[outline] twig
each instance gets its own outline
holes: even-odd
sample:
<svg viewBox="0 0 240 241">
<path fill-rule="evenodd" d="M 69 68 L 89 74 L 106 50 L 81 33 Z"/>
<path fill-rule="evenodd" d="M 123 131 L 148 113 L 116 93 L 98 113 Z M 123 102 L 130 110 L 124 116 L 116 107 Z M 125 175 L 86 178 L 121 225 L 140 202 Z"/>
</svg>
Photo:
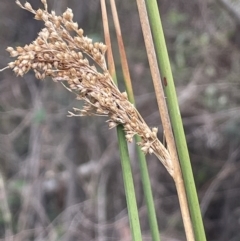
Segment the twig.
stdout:
<svg viewBox="0 0 240 241">
<path fill-rule="evenodd" d="M 1 72 L 5 70 L 10 68 L 11 67 L 7 66 L 2 69 L 0 69 L 0 73 Z"/>
</svg>

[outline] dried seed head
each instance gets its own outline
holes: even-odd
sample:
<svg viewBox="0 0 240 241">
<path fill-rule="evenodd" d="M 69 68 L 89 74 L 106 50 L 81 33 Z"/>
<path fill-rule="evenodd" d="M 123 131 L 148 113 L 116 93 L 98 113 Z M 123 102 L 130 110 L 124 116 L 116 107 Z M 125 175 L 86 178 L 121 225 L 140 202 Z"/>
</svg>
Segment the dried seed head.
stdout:
<svg viewBox="0 0 240 241">
<path fill-rule="evenodd" d="M 45 9 L 34 10 L 29 3 L 25 3 L 24 7 L 18 0 L 15 2 L 21 7 L 31 12 L 35 15 L 35 19 L 41 20 L 45 22 L 45 28 L 41 30 L 37 38 L 31 44 L 16 48 L 8 47 L 7 50 L 12 57 L 17 57 L 16 61 L 8 63 L 8 67 L 13 69 L 16 74 L 22 76 L 31 69 L 35 72 L 36 78 L 43 79 L 47 76 L 51 76 L 54 81 L 61 81 L 68 90 L 75 93 L 78 99 L 83 100 L 85 104 L 82 110 L 74 109 L 77 114 L 69 112 L 69 116 L 97 115 L 108 116 L 108 121 L 109 128 L 113 128 L 120 124 L 124 126 L 127 141 L 132 142 L 135 134 L 138 134 L 141 138 L 140 146 L 144 153 L 155 153 L 165 166 L 171 175 L 173 169 L 169 153 L 157 138 L 157 128 L 149 128 L 132 104 L 128 101 L 126 92 L 121 93 L 114 83 L 107 69 L 104 55 L 107 48 L 105 44 L 97 42 L 93 43 L 93 40 L 83 35 L 83 30 L 78 28 L 78 24 L 73 21 L 73 15 L 72 10 L 68 8 L 61 16 L 57 16 L 53 10 L 50 14 L 47 10 L 47 4 L 46 0 L 41 0 Z M 94 66 L 89 64 L 90 58 L 94 62 Z M 70 33 L 73 29 L 74 33 Z M 101 71 L 97 71 L 100 67 Z"/>
<path fill-rule="evenodd" d="M 84 32 L 83 29 L 79 28 L 81 29 L 79 29 L 76 31 L 79 36 L 82 37 Z"/>
<path fill-rule="evenodd" d="M 14 68 L 15 66 L 15 62 L 11 62 L 9 64 L 8 62 L 8 66 L 11 68 Z"/>
<path fill-rule="evenodd" d="M 73 17 L 73 14 L 71 9 L 69 7 L 63 14 L 63 18 L 64 18 L 68 21 L 72 21 Z"/>
<path fill-rule="evenodd" d="M 27 10 L 31 12 L 32 11 L 34 11 L 30 3 L 28 2 L 27 1 L 24 5 L 24 6 L 26 9 Z"/>
<path fill-rule="evenodd" d="M 11 47 L 7 47 L 6 51 L 8 51 L 10 53 L 15 50 Z"/>
<path fill-rule="evenodd" d="M 43 12 L 41 9 L 38 9 L 36 12 L 35 19 L 38 20 L 42 20 Z"/>
</svg>

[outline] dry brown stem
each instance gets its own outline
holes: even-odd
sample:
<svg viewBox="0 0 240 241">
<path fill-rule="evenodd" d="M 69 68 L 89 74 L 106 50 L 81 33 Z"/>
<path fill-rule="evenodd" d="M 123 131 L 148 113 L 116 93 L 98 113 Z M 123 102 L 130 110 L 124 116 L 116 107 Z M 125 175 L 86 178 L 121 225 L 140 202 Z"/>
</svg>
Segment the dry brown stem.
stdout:
<svg viewBox="0 0 240 241">
<path fill-rule="evenodd" d="M 172 129 L 164 94 L 162 83 L 158 66 L 157 59 L 152 37 L 146 6 L 144 0 L 137 0 L 137 4 L 139 12 L 140 20 L 143 32 L 144 39 L 146 48 L 152 77 L 158 104 L 159 110 L 168 147 L 173 166 L 173 174 L 172 176 L 175 182 L 176 187 L 180 204 L 181 211 L 185 230 L 186 236 L 188 241 L 193 241 L 195 240 L 191 221 L 186 194 L 179 161 Z"/>
<path fill-rule="evenodd" d="M 75 113 L 69 112 L 69 116 L 99 115 L 108 117 L 109 129 L 121 124 L 124 126 L 127 141 L 132 142 L 134 134 L 137 134 L 143 139 L 139 144 L 144 153 L 154 153 L 161 161 L 171 175 L 173 170 L 171 159 L 167 150 L 157 138 L 157 128 L 150 129 L 132 104 L 128 101 L 126 93 L 121 93 L 114 83 L 108 70 L 105 59 L 106 45 L 98 42 L 93 43 L 91 39 L 83 35 L 83 30 L 78 28 L 78 24 L 73 21 L 73 15 L 72 10 L 68 8 L 61 16 L 57 16 L 54 11 L 48 12 L 46 0 L 41 0 L 44 5 L 44 9 L 34 10 L 28 1 L 23 5 L 17 0 L 16 3 L 22 8 L 29 11 L 35 15 L 35 19 L 43 21 L 45 26 L 38 35 L 37 39 L 30 44 L 23 47 L 14 48 L 8 46 L 7 50 L 12 57 L 18 57 L 15 61 L 7 65 L 18 75 L 22 76 L 30 70 L 34 70 L 36 78 L 41 79 L 50 76 L 54 81 L 63 83 L 69 91 L 74 92 L 79 100 L 84 100 L 85 104 L 82 110 L 74 109 Z"/>
</svg>

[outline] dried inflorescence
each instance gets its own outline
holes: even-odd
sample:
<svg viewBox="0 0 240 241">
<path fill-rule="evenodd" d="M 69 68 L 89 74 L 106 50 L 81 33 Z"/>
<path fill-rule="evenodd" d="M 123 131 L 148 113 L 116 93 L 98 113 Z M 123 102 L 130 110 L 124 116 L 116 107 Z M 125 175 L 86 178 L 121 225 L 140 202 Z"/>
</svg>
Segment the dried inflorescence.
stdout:
<svg viewBox="0 0 240 241">
<path fill-rule="evenodd" d="M 12 57 L 18 57 L 14 62 L 10 62 L 8 66 L 18 75 L 22 76 L 32 69 L 35 73 L 36 78 L 43 79 L 48 75 L 55 81 L 59 81 L 67 84 L 69 90 L 75 93 L 78 99 L 85 101 L 85 105 L 82 110 L 74 109 L 76 113 L 69 112 L 70 116 L 74 116 L 78 113 L 80 116 L 89 115 L 101 115 L 110 117 L 108 121 L 110 129 L 120 124 L 124 126 L 127 141 L 132 142 L 134 134 L 137 134 L 143 139 L 139 144 L 144 153 L 154 153 L 161 161 L 168 170 L 171 175 L 173 171 L 172 164 L 168 151 L 157 138 L 157 128 L 149 128 L 133 105 L 128 101 L 126 93 L 121 93 L 113 81 L 107 69 L 104 55 L 107 49 L 106 45 L 97 42 L 93 43 L 91 39 L 83 35 L 83 30 L 78 28 L 78 24 L 73 21 L 73 15 L 72 10 L 68 8 L 61 16 L 56 16 L 55 12 L 48 13 L 46 0 L 41 0 L 44 5 L 44 9 L 34 10 L 28 2 L 23 5 L 17 0 L 16 2 L 20 7 L 29 11 L 35 15 L 35 19 L 44 21 L 45 26 L 38 35 L 37 39 L 30 44 L 23 47 L 17 47 L 14 49 L 8 46 L 7 50 Z M 96 64 L 92 66 L 89 62 Z"/>
</svg>

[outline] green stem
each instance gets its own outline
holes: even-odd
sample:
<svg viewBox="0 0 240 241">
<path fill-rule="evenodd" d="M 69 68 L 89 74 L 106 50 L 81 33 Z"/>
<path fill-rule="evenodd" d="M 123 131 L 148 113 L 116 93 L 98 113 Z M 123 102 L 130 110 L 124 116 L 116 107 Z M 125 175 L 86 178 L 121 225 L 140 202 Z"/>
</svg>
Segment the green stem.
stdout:
<svg viewBox="0 0 240 241">
<path fill-rule="evenodd" d="M 141 241 L 142 239 L 141 234 L 141 230 L 139 220 L 138 212 L 135 193 L 133 181 L 133 178 L 131 170 L 131 165 L 129 156 L 128 149 L 125 137 L 125 134 L 122 126 L 117 126 L 117 130 L 119 146 L 120 152 L 122 169 L 124 185 L 127 203 L 129 220 L 130 222 L 130 226 L 132 234 L 132 240 L 135 241 Z"/>
<path fill-rule="evenodd" d="M 137 150 L 139 162 L 140 170 L 141 174 L 141 178 L 143 186 L 144 195 L 148 213 L 149 224 L 151 232 L 152 240 L 155 241 L 160 241 L 160 236 L 158 228 L 158 224 L 156 214 L 153 197 L 151 186 L 146 159 L 144 154 L 139 146 L 137 146 Z M 136 142 L 140 142 L 141 140 L 142 139 L 138 136 L 135 137 Z"/>
<path fill-rule="evenodd" d="M 138 145 L 137 150 L 139 162 L 141 177 L 143 187 L 144 195 L 148 212 L 149 225 L 150 227 L 152 239 L 154 241 L 160 241 L 160 237 L 156 215 L 151 187 L 147 165 L 145 156 Z M 113 18 L 115 27 L 118 44 L 121 62 L 125 85 L 128 96 L 129 101 L 133 104 L 135 103 L 131 80 L 128 64 L 122 36 L 121 31 L 120 23 L 119 22 L 118 15 L 116 7 L 115 0 L 110 0 Z M 135 136 L 135 141 L 140 143 L 141 139 L 139 136 Z"/>
<path fill-rule="evenodd" d="M 159 66 L 161 73 L 164 85 L 164 90 L 167 98 L 167 102 L 171 121 L 172 125 L 181 166 L 185 186 L 192 220 L 195 237 L 196 241 L 205 241 L 206 239 L 200 208 L 197 194 L 193 175 L 186 140 L 181 117 L 174 83 L 169 59 L 162 26 L 159 12 L 158 7 L 156 0 L 147 0 L 146 3 L 148 9 L 149 17 L 155 44 Z"/>
<path fill-rule="evenodd" d="M 119 147 L 121 160 L 122 169 L 124 185 L 125 192 L 126 196 L 128 213 L 131 231 L 133 241 L 141 241 L 142 239 L 138 211 L 135 193 L 132 173 L 130 159 L 128 151 L 127 142 L 125 136 L 124 130 L 122 125 L 117 126 L 117 131 Z M 117 80 L 114 61 L 113 56 L 111 45 L 111 41 L 108 22 L 108 19 L 105 0 L 101 0 L 101 4 L 103 23 L 104 33 L 106 45 L 108 46 L 107 57 L 108 62 L 109 72 L 113 79 L 113 80 L 117 86 Z"/>
</svg>

